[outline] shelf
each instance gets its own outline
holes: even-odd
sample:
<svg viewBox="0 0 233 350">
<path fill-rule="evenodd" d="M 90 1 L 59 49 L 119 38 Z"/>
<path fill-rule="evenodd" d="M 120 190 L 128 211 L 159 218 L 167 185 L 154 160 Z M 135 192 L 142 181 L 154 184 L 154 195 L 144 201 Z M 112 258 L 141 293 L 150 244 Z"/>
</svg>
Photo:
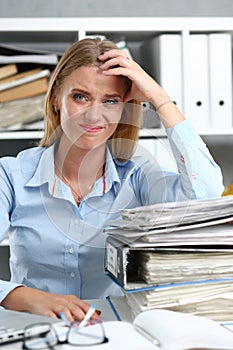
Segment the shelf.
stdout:
<svg viewBox="0 0 233 350">
<path fill-rule="evenodd" d="M 41 139 L 43 135 L 43 131 L 1 131 L 0 134 L 0 140 L 13 140 L 32 139 Z M 140 137 L 144 138 L 153 137 L 166 137 L 166 134 L 163 128 L 154 128 L 152 129 L 141 129 L 140 132 Z"/>
<path fill-rule="evenodd" d="M 12 140 L 33 139 L 40 140 L 43 136 L 43 131 L 0 131 L 0 140 Z M 141 129 L 140 132 L 140 138 L 162 138 L 166 137 L 166 133 L 164 128 L 153 128 L 149 129 Z M 203 130 L 199 132 L 198 132 L 200 136 L 233 136 L 233 127 L 232 129 L 224 130 Z"/>
<path fill-rule="evenodd" d="M 212 129 L 206 130 L 202 130 L 198 131 L 198 134 L 201 136 L 233 136 L 233 127 L 232 129 L 222 130 L 210 130 Z M 140 132 L 140 137 L 166 137 L 166 133 L 164 128 L 155 128 L 153 129 L 141 129 Z"/>
<path fill-rule="evenodd" d="M 118 31 L 120 33 L 130 31 L 147 32 L 162 31 L 164 32 L 178 30 L 204 31 L 228 31 L 233 29 L 232 17 L 225 17 L 220 21 L 220 17 L 93 17 L 58 17 L 39 17 L 33 18 L 25 17 L 17 18 L 0 18 L 0 32 L 25 32 L 29 31 L 50 32 L 60 32 L 62 31 L 73 32 L 81 30 L 91 32 L 89 31 L 102 32 L 114 32 Z"/>
<path fill-rule="evenodd" d="M 118 38 L 123 36 L 128 41 L 140 41 L 158 34 L 165 33 L 181 33 L 185 36 L 187 33 L 218 32 L 229 32 L 233 33 L 233 24 L 232 17 L 225 17 L 221 20 L 217 17 L 95 17 L 97 18 L 89 17 L 65 17 L 59 18 L 53 17 L 49 18 L 41 17 L 35 18 L 0 18 L 0 29 L 1 43 L 29 43 L 36 46 L 38 43 L 49 42 L 54 45 L 59 42 L 67 43 L 71 43 L 78 39 L 82 39 L 87 35 L 106 35 L 110 39 Z M 38 37 L 38 31 L 40 34 Z"/>
<path fill-rule="evenodd" d="M 1 131 L 0 134 L 0 140 L 14 140 L 31 139 L 41 139 L 43 135 L 43 131 L 6 131 Z"/>
</svg>

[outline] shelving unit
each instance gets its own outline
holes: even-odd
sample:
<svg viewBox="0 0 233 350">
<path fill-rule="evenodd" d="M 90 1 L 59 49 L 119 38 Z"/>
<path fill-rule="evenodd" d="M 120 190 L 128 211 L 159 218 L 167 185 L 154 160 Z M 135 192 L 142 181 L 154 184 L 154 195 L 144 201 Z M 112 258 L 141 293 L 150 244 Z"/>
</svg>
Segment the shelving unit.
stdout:
<svg viewBox="0 0 233 350">
<path fill-rule="evenodd" d="M 199 33 L 230 33 L 233 38 L 233 17 L 224 17 L 220 18 L 216 17 L 179 17 L 158 17 L 143 17 L 81 18 L 56 18 L 0 18 L 0 43 L 36 50 L 46 50 L 58 53 L 62 53 L 75 41 L 83 38 L 89 35 L 103 35 L 112 40 L 124 39 L 132 53 L 135 60 L 143 66 L 143 61 L 141 53 L 143 43 L 147 40 L 159 34 L 165 34 L 177 33 L 181 35 L 182 41 L 182 59 L 183 65 L 184 87 L 183 95 L 184 99 L 184 114 L 186 114 L 187 106 L 188 83 L 187 79 L 188 59 L 188 40 L 190 34 Z M 226 130 L 198 130 L 203 138 L 217 162 L 223 170 L 225 186 L 233 181 L 233 165 L 231 153 L 233 146 L 233 128 Z M 22 149 L 33 146 L 39 141 L 43 133 L 42 131 L 0 131 L 0 157 L 6 155 L 15 155 Z M 175 166 L 171 157 L 164 129 L 155 128 L 153 129 L 142 129 L 140 133 L 140 145 L 150 151 L 151 155 L 163 164 L 165 158 L 167 165 Z M 1 256 L 4 261 L 0 273 L 2 278 L 9 278 L 9 270 L 7 265 L 8 257 L 8 243 L 6 239 L 0 247 L 1 251 Z"/>
<path fill-rule="evenodd" d="M 233 37 L 233 18 L 203 17 L 170 17 L 106 17 L 76 18 L 72 17 L 66 18 L 46 18 L 0 18 L 0 42 L 4 44 L 15 45 L 32 49 L 45 50 L 57 52 L 62 52 L 76 40 L 81 39 L 89 35 L 104 35 L 112 40 L 124 39 L 132 53 L 135 60 L 143 66 L 141 51 L 143 43 L 147 40 L 157 35 L 167 33 L 180 33 L 182 40 L 182 54 L 184 85 L 184 107 L 183 109 L 184 115 L 187 109 L 186 98 L 188 92 L 186 78 L 188 54 L 188 39 L 190 34 L 197 33 L 230 33 Z M 229 170 L 229 164 L 225 167 L 223 154 L 226 155 L 225 149 L 232 146 L 232 142 L 233 128 L 229 130 L 198 130 L 203 139 L 208 141 L 208 145 L 216 160 L 221 166 L 223 170 L 226 185 L 233 180 L 233 166 Z M 6 132 L 0 132 L 0 139 L 1 151 L 0 155 L 9 154 L 9 144 L 16 147 L 15 152 L 28 145 L 33 145 L 33 141 L 37 141 L 42 137 L 42 132 L 28 131 L 11 131 Z M 157 141 L 165 140 L 165 133 L 163 129 L 154 129 L 146 130 L 142 129 L 140 135 L 141 143 L 149 139 Z M 216 152 L 215 139 L 217 139 L 218 149 Z M 221 153 L 221 148 L 224 149 Z"/>
</svg>

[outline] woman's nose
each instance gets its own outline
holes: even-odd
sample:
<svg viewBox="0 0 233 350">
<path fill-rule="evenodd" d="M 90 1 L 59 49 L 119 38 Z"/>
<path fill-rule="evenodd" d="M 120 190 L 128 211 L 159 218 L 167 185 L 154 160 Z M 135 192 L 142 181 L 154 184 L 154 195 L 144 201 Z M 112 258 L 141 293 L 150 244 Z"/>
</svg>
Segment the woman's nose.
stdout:
<svg viewBox="0 0 233 350">
<path fill-rule="evenodd" d="M 92 123 L 95 123 L 101 120 L 101 116 L 102 114 L 101 109 L 101 105 L 92 105 L 87 108 L 84 113 L 84 121 L 88 121 Z"/>
</svg>

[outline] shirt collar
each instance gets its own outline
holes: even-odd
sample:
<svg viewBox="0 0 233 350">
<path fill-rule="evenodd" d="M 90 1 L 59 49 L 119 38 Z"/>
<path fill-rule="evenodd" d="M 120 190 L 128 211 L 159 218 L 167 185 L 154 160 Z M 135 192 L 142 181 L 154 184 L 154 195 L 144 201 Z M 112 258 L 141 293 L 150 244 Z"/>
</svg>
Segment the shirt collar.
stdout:
<svg viewBox="0 0 233 350">
<path fill-rule="evenodd" d="M 34 174 L 31 178 L 27 183 L 26 186 L 32 187 L 39 186 L 44 185 L 42 184 L 48 183 L 49 184 L 49 188 L 51 189 L 54 183 L 54 175 L 55 177 L 54 170 L 54 155 L 55 143 L 51 146 L 43 149 L 41 157 L 38 163 Z"/>
<path fill-rule="evenodd" d="M 106 161 L 105 165 L 106 181 L 106 192 L 107 192 L 112 188 L 110 187 L 114 186 L 114 189 L 116 184 L 120 184 L 121 182 L 120 178 L 119 177 L 118 172 L 116 168 L 116 164 L 113 159 L 112 156 L 112 155 L 108 147 L 107 146 L 106 153 Z"/>
<path fill-rule="evenodd" d="M 38 187 L 48 182 L 50 194 L 52 193 L 55 179 L 54 160 L 54 155 L 56 144 L 54 144 L 46 148 L 43 149 L 41 157 L 38 163 L 34 174 L 31 178 L 27 183 L 26 186 L 33 187 Z M 122 179 L 120 178 L 117 170 L 118 166 L 125 166 L 127 162 L 121 163 L 117 160 L 114 160 L 110 151 L 108 147 L 106 149 L 106 164 L 105 168 L 106 176 L 106 193 L 113 187 L 115 192 L 117 192 L 117 190 L 121 184 Z"/>
<path fill-rule="evenodd" d="M 107 148 L 106 153 L 106 169 L 105 167 L 106 175 L 106 192 L 108 192 L 112 187 L 116 196 L 119 191 L 119 189 L 124 181 L 129 181 L 129 179 L 134 171 L 139 165 L 137 160 L 133 158 L 125 161 L 121 162 L 117 159 L 113 159 L 112 155 L 109 149 L 110 148 Z"/>
</svg>

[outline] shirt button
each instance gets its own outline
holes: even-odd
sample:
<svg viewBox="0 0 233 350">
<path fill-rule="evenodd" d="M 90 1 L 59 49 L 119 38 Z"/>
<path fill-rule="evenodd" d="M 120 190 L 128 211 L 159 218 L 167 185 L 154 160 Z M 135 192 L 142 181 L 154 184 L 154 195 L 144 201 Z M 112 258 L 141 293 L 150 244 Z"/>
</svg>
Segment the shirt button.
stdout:
<svg viewBox="0 0 233 350">
<path fill-rule="evenodd" d="M 75 277 L 75 273 L 73 272 L 71 272 L 70 275 L 72 278 Z"/>
<path fill-rule="evenodd" d="M 70 248 L 69 251 L 70 254 L 73 254 L 74 252 L 74 248 Z"/>
<path fill-rule="evenodd" d="M 74 222 L 75 225 L 78 225 L 79 224 L 79 220 L 77 219 L 75 219 Z"/>
</svg>

